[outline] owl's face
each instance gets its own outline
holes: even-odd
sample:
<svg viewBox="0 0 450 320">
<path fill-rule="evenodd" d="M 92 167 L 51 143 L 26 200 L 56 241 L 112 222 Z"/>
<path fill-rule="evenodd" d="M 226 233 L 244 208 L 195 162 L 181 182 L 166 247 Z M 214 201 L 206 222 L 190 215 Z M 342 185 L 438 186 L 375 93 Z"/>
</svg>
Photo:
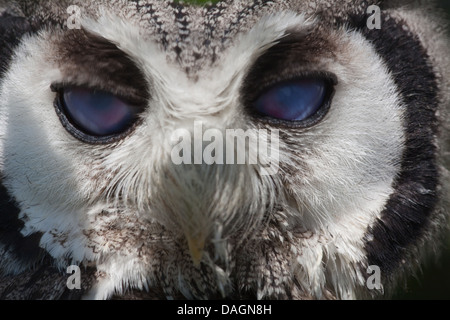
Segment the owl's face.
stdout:
<svg viewBox="0 0 450 320">
<path fill-rule="evenodd" d="M 414 3 L 406 11 L 394 3 L 381 3 L 382 29 L 369 29 L 365 1 L 226 1 L 204 7 L 175 4 L 169 1 L 90 1 L 67 10 L 73 1 L 18 1 L 23 14 L 16 26 L 18 44 L 10 55 L 2 53 L 5 67 L 0 86 L 0 167 L 3 183 L 17 207 L 18 237 L 27 243 L 28 251 L 43 251 L 61 271 L 74 264 L 94 270 L 93 283 L 85 292 L 87 298 L 108 298 L 131 291 L 143 291 L 147 297 L 226 298 L 355 298 L 382 294 L 383 290 L 370 290 L 367 285 L 369 264 L 381 269 L 382 287 L 388 290 L 424 249 L 437 238 L 448 217 L 443 205 L 448 193 L 448 135 L 444 121 L 449 103 L 449 60 L 441 55 L 448 47 L 443 36 L 434 32 L 440 20 L 420 15 Z M 38 262 L 13 252 L 21 246 L 1 247 L 3 272 L 19 274 Z M 263 163 L 229 163 L 238 152 L 260 151 L 269 146 L 263 162 L 276 169 L 262 174 Z M 245 144 L 228 146 L 227 129 L 249 133 Z M 176 133 L 181 130 L 189 135 L 178 139 Z M 216 161 L 206 162 L 204 155 L 211 155 Z"/>
</svg>

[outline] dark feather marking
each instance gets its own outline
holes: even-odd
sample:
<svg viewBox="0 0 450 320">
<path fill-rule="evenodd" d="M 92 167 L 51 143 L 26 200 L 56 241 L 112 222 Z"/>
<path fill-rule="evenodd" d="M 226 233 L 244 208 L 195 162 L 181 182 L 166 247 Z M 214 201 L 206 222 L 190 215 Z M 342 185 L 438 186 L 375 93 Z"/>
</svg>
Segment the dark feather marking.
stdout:
<svg viewBox="0 0 450 320">
<path fill-rule="evenodd" d="M 23 221 L 19 217 L 20 211 L 7 192 L 6 188 L 2 185 L 0 179 L 0 208 L 1 212 L 0 217 L 0 242 L 9 253 L 19 262 L 26 265 L 33 266 L 38 265 L 43 259 L 46 253 L 43 249 L 38 246 L 42 235 L 39 232 L 26 237 L 23 236 L 20 232 L 24 225 Z"/>
<path fill-rule="evenodd" d="M 178 3 L 173 2 L 169 4 L 173 8 L 175 15 L 175 19 L 174 23 L 179 26 L 179 32 L 176 40 L 177 44 L 174 50 L 175 50 L 177 56 L 177 60 L 181 62 L 181 54 L 183 50 L 181 44 L 189 37 L 190 33 L 188 17 L 184 11 L 185 7 Z"/>
<path fill-rule="evenodd" d="M 101 83 L 103 87 L 99 88 L 116 94 L 137 105 L 146 104 L 149 98 L 148 84 L 143 73 L 129 56 L 119 49 L 116 45 L 101 37 L 87 32 L 83 30 L 71 30 L 66 32 L 64 36 L 57 41 L 58 51 L 58 57 L 56 57 L 62 72 L 67 78 L 82 82 L 74 84 L 97 87 Z M 86 83 L 87 79 L 95 78 L 93 74 L 101 80 L 96 83 Z"/>
<path fill-rule="evenodd" d="M 70 274 L 66 274 L 64 270 L 59 270 L 53 266 L 51 259 L 46 258 L 41 266 L 18 275 L 14 276 L 0 276 L 0 300 L 52 300 L 54 299 L 69 300 L 81 299 L 92 286 L 95 281 L 97 274 L 94 268 L 81 268 L 81 289 L 68 289 L 67 284 Z"/>
<path fill-rule="evenodd" d="M 396 21 L 391 17 L 383 15 L 382 30 L 369 30 L 365 25 L 361 25 L 360 31 L 374 46 L 387 65 L 393 77 L 403 102 L 407 107 L 405 117 L 404 128 L 406 135 L 406 148 L 403 155 L 400 174 L 393 185 L 395 191 L 390 197 L 378 221 L 367 231 L 365 248 L 367 252 L 369 265 L 378 265 L 386 276 L 390 276 L 400 264 L 408 248 L 420 239 L 429 222 L 430 216 L 434 209 L 437 202 L 438 171 L 436 161 L 436 154 L 435 137 L 437 133 L 438 121 L 436 117 L 438 88 L 435 76 L 427 53 L 416 36 L 402 28 L 403 21 Z"/>
<path fill-rule="evenodd" d="M 31 26 L 27 20 L 23 17 L 18 17 L 10 15 L 6 13 L 0 16 L 0 79 L 3 78 L 5 72 L 10 62 L 13 52 L 14 48 L 20 43 L 20 39 L 27 33 L 31 31 Z"/>
</svg>

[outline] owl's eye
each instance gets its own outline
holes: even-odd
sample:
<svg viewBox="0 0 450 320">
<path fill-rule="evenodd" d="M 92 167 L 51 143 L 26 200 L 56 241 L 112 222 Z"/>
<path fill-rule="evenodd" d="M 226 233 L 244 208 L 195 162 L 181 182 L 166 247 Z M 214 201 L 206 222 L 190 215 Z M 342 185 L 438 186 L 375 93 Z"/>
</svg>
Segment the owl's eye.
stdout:
<svg viewBox="0 0 450 320">
<path fill-rule="evenodd" d="M 131 127 L 137 118 L 138 114 L 138 108 L 134 105 L 110 93 L 103 91 L 80 87 L 66 87 L 56 90 L 58 94 L 56 105 L 58 113 L 63 123 L 67 130 L 78 138 L 86 142 L 109 142 L 111 138 L 124 133 Z"/>
<path fill-rule="evenodd" d="M 288 122 L 297 123 L 307 121 L 317 115 L 322 115 L 326 112 L 326 108 L 329 104 L 333 89 L 332 81 L 326 78 L 310 77 L 312 78 L 301 78 L 283 82 L 271 87 L 260 95 L 255 101 L 253 105 L 254 110 L 261 115 L 269 118 Z"/>
</svg>

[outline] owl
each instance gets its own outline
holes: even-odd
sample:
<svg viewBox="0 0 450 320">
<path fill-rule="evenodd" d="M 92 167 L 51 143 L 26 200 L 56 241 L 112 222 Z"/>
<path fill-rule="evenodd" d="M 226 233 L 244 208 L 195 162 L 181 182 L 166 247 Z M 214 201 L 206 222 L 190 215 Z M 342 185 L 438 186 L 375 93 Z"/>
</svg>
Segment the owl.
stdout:
<svg viewBox="0 0 450 320">
<path fill-rule="evenodd" d="M 291 0 L 227 0 L 201 5 L 166 0 L 0 1 L 0 299 L 363 299 L 388 297 L 430 257 L 441 251 L 450 212 L 450 59 L 445 20 L 431 1 Z"/>
</svg>

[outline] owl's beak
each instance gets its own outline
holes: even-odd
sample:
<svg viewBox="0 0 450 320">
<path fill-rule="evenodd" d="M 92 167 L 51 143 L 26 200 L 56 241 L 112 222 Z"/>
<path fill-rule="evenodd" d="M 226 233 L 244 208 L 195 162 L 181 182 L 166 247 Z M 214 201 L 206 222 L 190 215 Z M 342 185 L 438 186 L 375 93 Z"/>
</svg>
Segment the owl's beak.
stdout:
<svg viewBox="0 0 450 320">
<path fill-rule="evenodd" d="M 189 236 L 188 234 L 187 238 L 189 249 L 189 251 L 195 266 L 197 267 L 199 266 L 203 256 L 205 241 L 204 237 L 198 236 Z"/>
</svg>

